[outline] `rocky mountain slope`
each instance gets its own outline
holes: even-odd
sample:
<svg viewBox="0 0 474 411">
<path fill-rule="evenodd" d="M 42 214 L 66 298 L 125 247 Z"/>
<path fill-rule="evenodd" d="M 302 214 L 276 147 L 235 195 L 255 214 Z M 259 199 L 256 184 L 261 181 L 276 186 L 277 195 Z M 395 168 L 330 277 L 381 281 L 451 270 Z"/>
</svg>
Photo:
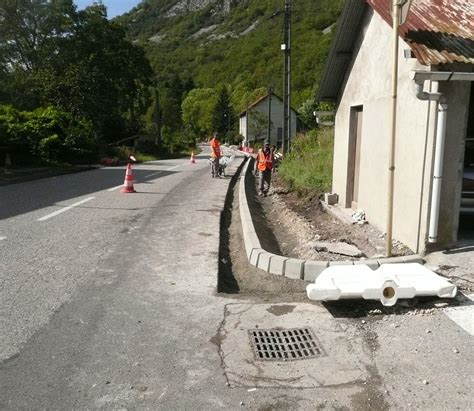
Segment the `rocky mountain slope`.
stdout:
<svg viewBox="0 0 474 411">
<path fill-rule="evenodd" d="M 144 46 L 160 81 L 165 82 L 177 75 L 184 81 L 191 79 L 199 87 L 215 87 L 223 82 L 235 90 L 246 90 L 271 86 L 281 95 L 283 70 L 283 54 L 280 48 L 283 38 L 283 20 L 284 0 L 145 0 L 138 7 L 116 20 L 126 27 L 131 38 Z M 343 0 L 293 0 L 291 17 L 292 25 L 291 39 L 292 59 L 293 103 L 296 108 L 305 101 L 313 97 L 324 64 L 331 38 L 331 28 L 337 19 Z"/>
</svg>

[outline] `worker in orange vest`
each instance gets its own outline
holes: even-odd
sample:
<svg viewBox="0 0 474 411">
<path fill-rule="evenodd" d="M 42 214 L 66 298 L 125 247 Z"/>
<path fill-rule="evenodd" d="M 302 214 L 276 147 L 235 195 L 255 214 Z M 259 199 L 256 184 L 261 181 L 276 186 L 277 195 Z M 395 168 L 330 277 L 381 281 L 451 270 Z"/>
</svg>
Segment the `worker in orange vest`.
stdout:
<svg viewBox="0 0 474 411">
<path fill-rule="evenodd" d="M 213 135 L 213 137 L 210 142 L 211 152 L 211 172 L 212 178 L 216 178 L 219 177 L 219 162 L 221 155 L 221 151 L 220 144 L 218 140 L 218 134 L 216 131 Z"/>
<path fill-rule="evenodd" d="M 274 155 L 268 141 L 265 141 L 263 148 L 258 151 L 255 163 L 255 173 L 259 172 L 258 173 L 260 178 L 259 181 L 259 188 L 258 195 L 263 196 L 267 194 L 270 187 L 271 181 L 272 171 L 274 167 Z"/>
</svg>

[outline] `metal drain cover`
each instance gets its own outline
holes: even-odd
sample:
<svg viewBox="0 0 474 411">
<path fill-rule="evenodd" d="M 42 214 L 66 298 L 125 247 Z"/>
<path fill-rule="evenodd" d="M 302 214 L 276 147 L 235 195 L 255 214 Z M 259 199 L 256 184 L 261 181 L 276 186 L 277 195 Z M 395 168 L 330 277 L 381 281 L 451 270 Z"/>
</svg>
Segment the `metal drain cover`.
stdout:
<svg viewBox="0 0 474 411">
<path fill-rule="evenodd" d="M 298 328 L 294 329 L 256 329 L 248 330 L 249 339 L 254 352 L 254 356 L 256 360 L 267 361 L 289 361 L 305 359 L 317 357 L 325 355 L 313 331 L 308 328 Z"/>
</svg>

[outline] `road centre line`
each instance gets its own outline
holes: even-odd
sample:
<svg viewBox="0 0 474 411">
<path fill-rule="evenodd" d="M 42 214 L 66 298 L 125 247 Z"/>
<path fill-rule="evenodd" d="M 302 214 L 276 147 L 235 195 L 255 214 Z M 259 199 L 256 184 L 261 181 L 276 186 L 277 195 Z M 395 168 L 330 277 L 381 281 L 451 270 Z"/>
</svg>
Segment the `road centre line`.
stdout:
<svg viewBox="0 0 474 411">
<path fill-rule="evenodd" d="M 445 315 L 453 321 L 471 335 L 474 335 L 474 293 L 469 295 L 464 294 L 466 298 L 472 302 L 473 304 L 469 305 L 462 305 L 458 307 L 449 307 L 444 310 Z"/>
<path fill-rule="evenodd" d="M 155 172 L 151 174 L 145 176 L 145 178 L 148 178 L 156 175 L 163 172 L 162 170 Z"/>
<path fill-rule="evenodd" d="M 109 189 L 106 190 L 110 192 L 111 192 L 116 190 L 124 186 L 123 185 L 122 183 L 121 185 L 113 187 Z M 155 172 L 151 174 L 145 176 L 145 178 L 149 178 L 162 172 L 164 171 L 162 170 Z M 177 165 L 166 169 L 166 171 L 172 170 L 177 168 L 181 165 Z"/>
<path fill-rule="evenodd" d="M 71 205 L 63 208 L 45 216 L 38 219 L 37 221 L 44 221 L 56 216 L 73 208 L 83 204 L 91 200 L 95 199 L 95 197 L 89 197 L 85 199 Z"/>
</svg>

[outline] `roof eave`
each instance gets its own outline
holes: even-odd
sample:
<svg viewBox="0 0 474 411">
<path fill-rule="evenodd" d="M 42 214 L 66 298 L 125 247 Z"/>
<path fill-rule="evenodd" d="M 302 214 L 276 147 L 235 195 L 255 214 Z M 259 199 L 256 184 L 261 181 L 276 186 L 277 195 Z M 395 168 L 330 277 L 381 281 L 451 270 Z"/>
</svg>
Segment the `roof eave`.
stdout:
<svg viewBox="0 0 474 411">
<path fill-rule="evenodd" d="M 333 102 L 338 100 L 339 93 L 347 70 L 353 57 L 353 53 L 364 17 L 368 6 L 365 0 L 347 0 L 339 18 L 336 31 L 331 45 L 326 63 L 321 80 L 320 86 L 316 95 L 316 100 L 319 101 Z"/>
</svg>

